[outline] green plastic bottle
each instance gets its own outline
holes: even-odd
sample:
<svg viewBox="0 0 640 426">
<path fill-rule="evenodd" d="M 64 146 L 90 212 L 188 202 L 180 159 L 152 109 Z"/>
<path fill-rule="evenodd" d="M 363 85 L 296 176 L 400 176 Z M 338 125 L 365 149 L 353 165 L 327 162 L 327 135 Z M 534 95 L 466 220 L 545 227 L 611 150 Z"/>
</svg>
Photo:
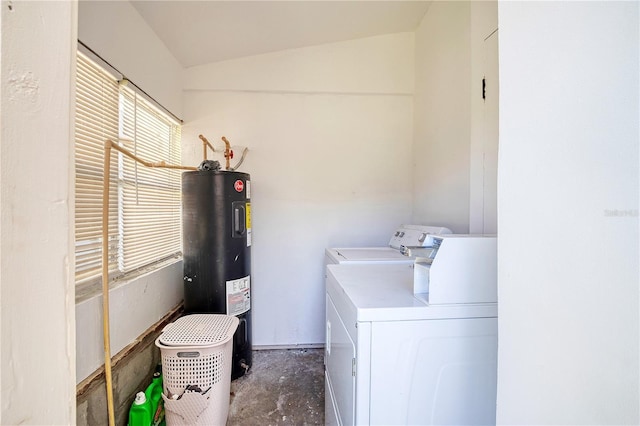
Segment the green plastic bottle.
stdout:
<svg viewBox="0 0 640 426">
<path fill-rule="evenodd" d="M 129 414 L 129 426 L 150 426 L 152 421 L 151 406 L 150 401 L 146 399 L 145 393 L 141 391 L 136 394 L 136 397 L 131 407 Z"/>
<path fill-rule="evenodd" d="M 151 426 L 157 426 L 163 423 L 164 417 L 164 406 L 162 398 L 162 388 L 163 386 L 161 373 L 157 370 L 153 376 L 152 382 L 145 391 L 146 399 L 150 402 L 151 422 Z"/>
</svg>

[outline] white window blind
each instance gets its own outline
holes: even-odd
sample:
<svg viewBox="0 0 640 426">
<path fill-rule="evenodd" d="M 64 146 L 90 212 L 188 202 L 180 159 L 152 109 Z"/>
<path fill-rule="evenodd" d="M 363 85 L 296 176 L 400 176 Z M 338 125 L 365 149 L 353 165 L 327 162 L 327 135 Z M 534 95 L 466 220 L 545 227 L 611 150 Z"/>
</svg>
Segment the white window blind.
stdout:
<svg viewBox="0 0 640 426">
<path fill-rule="evenodd" d="M 174 255 L 180 251 L 181 239 L 180 229 L 181 225 L 180 208 L 181 198 L 181 171 L 173 169 L 155 168 L 145 167 L 120 153 L 119 210 L 119 223 L 122 240 L 121 249 L 119 253 L 119 268 L 123 271 L 131 271 L 163 258 Z M 170 164 L 180 164 L 180 126 L 174 124 L 151 104 L 126 87 L 121 88 L 121 123 L 122 135 L 132 142 L 124 142 L 123 146 L 142 159 L 153 162 L 163 160 Z"/>
<path fill-rule="evenodd" d="M 76 119 L 75 143 L 76 149 L 76 284 L 98 280 L 101 274 L 101 237 L 104 143 L 107 138 L 116 141 L 142 159 L 153 162 L 162 161 L 172 164 L 180 164 L 180 126 L 128 87 L 119 85 L 116 79 L 84 55 L 78 51 Z M 149 168 L 112 149 L 109 218 L 109 275 L 113 278 L 179 254 L 181 237 L 180 200 L 180 170 Z"/>
<path fill-rule="evenodd" d="M 102 254 L 102 204 L 104 144 L 107 139 L 117 141 L 119 125 L 119 89 L 117 80 L 79 52 L 77 58 L 75 136 L 75 227 L 76 283 L 101 276 Z M 109 274 L 117 272 L 118 221 L 117 198 L 117 187 L 112 184 L 110 194 L 109 217 Z M 117 178 L 117 161 L 112 161 L 110 175 L 113 183 Z"/>
</svg>

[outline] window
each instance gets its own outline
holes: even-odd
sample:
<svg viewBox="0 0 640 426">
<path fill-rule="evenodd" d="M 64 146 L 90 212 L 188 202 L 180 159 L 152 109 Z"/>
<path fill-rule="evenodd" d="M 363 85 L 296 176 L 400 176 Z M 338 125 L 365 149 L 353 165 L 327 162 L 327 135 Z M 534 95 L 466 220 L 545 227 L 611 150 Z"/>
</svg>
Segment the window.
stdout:
<svg viewBox="0 0 640 426">
<path fill-rule="evenodd" d="M 76 182 L 75 199 L 76 221 L 75 226 L 76 284 L 95 281 L 101 277 L 102 243 L 102 194 L 105 140 L 109 139 L 118 143 L 142 159 L 154 162 L 163 160 L 172 164 L 180 164 L 180 148 L 181 128 L 178 124 L 125 84 L 119 84 L 117 79 L 82 53 L 78 51 L 77 70 L 75 148 L 75 166 Z M 180 211 L 180 171 L 172 169 L 149 168 L 132 160 L 119 152 L 112 150 L 110 177 L 109 229 L 109 273 L 111 280 L 180 253 L 181 226 Z"/>
</svg>

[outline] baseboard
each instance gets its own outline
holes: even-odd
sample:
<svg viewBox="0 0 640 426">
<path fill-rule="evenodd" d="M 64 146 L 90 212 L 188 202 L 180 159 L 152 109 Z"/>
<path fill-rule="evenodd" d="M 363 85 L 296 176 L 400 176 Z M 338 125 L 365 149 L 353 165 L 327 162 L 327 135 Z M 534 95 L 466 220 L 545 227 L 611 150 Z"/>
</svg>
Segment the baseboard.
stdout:
<svg viewBox="0 0 640 426">
<path fill-rule="evenodd" d="M 302 349 L 322 349 L 326 346 L 322 343 L 308 343 L 304 344 L 299 344 L 277 345 L 253 345 L 252 349 L 257 351 L 262 350 L 279 350 Z"/>
</svg>

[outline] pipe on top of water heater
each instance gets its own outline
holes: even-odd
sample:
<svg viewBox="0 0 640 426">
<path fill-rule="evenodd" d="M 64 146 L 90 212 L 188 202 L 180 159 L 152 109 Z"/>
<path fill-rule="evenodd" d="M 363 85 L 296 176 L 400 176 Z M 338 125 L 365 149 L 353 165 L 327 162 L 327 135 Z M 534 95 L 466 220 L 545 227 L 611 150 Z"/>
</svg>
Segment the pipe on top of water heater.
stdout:
<svg viewBox="0 0 640 426">
<path fill-rule="evenodd" d="M 233 150 L 231 148 L 231 144 L 225 136 L 222 136 L 222 140 L 225 144 L 224 157 L 226 160 L 226 170 L 234 171 L 238 169 L 243 162 L 245 158 L 248 151 L 247 147 L 244 148 L 240 159 L 236 165 L 232 167 L 230 165 L 230 161 L 234 156 Z M 199 137 L 203 143 L 203 161 L 207 161 L 207 147 L 211 148 L 211 151 L 215 153 L 216 151 L 212 145 L 207 139 L 204 135 L 200 134 Z"/>
<path fill-rule="evenodd" d="M 203 160 L 207 160 L 207 145 L 211 150 L 212 152 L 216 152 L 214 148 L 204 135 L 200 134 L 199 137 L 202 140 L 203 144 Z"/>
<path fill-rule="evenodd" d="M 222 140 L 225 144 L 224 158 L 226 159 L 226 170 L 230 170 L 230 161 L 233 157 L 233 151 L 231 150 L 231 146 L 229 141 L 224 137 L 226 136 L 222 136 Z"/>
<path fill-rule="evenodd" d="M 238 169 L 243 162 L 245 158 L 249 148 L 245 147 L 242 152 L 242 153 L 241 157 L 239 161 L 235 166 L 230 168 L 231 171 L 234 171 Z"/>
</svg>

